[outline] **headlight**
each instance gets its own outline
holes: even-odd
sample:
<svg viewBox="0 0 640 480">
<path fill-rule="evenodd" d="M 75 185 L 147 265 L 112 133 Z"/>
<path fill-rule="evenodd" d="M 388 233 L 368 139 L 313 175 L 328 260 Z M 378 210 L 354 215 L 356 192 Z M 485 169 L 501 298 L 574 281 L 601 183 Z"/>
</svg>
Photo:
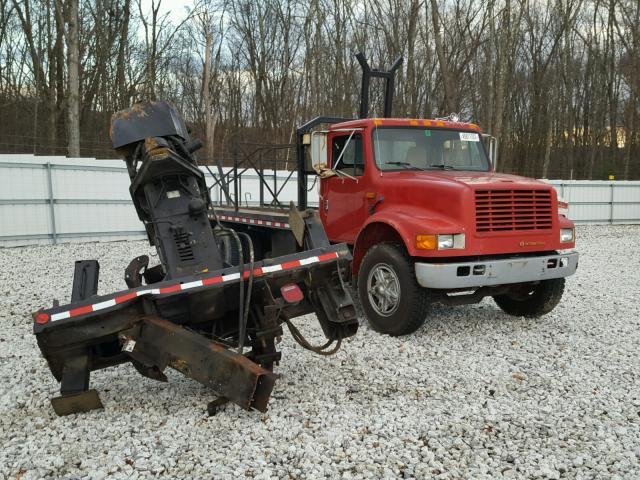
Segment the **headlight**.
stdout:
<svg viewBox="0 0 640 480">
<path fill-rule="evenodd" d="M 454 244 L 454 240 L 453 235 L 438 235 L 438 248 L 439 250 L 448 249 L 452 249 Z"/>
<path fill-rule="evenodd" d="M 438 250 L 455 249 L 465 249 L 465 234 L 446 234 L 444 235 L 438 235 Z"/>
<path fill-rule="evenodd" d="M 465 234 L 450 234 L 430 235 L 423 234 L 419 235 L 416 235 L 416 240 L 415 244 L 417 249 L 422 250 L 434 250 L 463 249 L 465 248 Z"/>
<path fill-rule="evenodd" d="M 568 229 L 560 229 L 560 242 L 563 243 L 570 243 L 574 242 L 574 229 L 570 228 Z"/>
</svg>

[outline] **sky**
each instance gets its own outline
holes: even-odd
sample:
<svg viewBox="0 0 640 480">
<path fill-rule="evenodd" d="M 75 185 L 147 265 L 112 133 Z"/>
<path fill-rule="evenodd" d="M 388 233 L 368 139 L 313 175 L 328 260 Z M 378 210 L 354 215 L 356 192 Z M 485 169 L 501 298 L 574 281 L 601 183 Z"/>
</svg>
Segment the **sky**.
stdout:
<svg viewBox="0 0 640 480">
<path fill-rule="evenodd" d="M 178 22 L 184 19 L 186 12 L 185 6 L 191 8 L 194 4 L 194 0 L 161 0 L 160 14 L 170 13 L 171 19 Z M 141 0 L 144 11 L 151 11 L 152 0 Z M 160 0 L 156 0 L 157 3 Z"/>
</svg>

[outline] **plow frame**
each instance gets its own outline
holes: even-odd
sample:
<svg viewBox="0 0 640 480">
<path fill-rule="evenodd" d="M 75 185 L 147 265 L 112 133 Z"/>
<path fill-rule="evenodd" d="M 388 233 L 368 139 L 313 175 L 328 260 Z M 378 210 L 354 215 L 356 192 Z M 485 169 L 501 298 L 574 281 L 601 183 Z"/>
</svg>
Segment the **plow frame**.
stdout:
<svg viewBox="0 0 640 480">
<path fill-rule="evenodd" d="M 34 313 L 34 332 L 41 350 L 55 378 L 60 382 L 61 396 L 51 399 L 54 410 L 60 415 L 101 408 L 102 404 L 96 391 L 89 389 L 90 372 L 130 361 L 140 374 L 159 381 L 168 381 L 162 370 L 170 367 L 214 390 L 218 394 L 248 410 L 254 408 L 264 412 L 277 375 L 225 345 L 211 340 L 190 328 L 186 328 L 159 315 L 158 303 L 172 299 L 182 302 L 191 301 L 195 295 L 208 299 L 213 294 L 218 300 L 211 303 L 220 303 L 228 292 L 235 291 L 241 275 L 238 267 L 231 267 L 207 274 L 180 278 L 100 296 L 96 296 Z M 352 302 L 335 302 L 340 296 L 322 294 L 335 283 L 330 277 L 336 269 L 347 269 L 351 256 L 345 245 L 334 245 L 257 262 L 252 271 L 241 272 L 245 280 L 252 275 L 258 285 L 269 292 L 269 297 L 284 284 L 302 284 L 306 294 L 301 302 L 290 304 L 277 295 L 264 309 L 265 315 L 275 316 L 275 334 L 283 334 L 280 325 L 284 320 L 308 313 L 317 313 L 325 335 L 339 339 L 353 335 L 357 329 Z M 200 323 L 194 314 L 186 323 L 191 327 Z"/>
</svg>

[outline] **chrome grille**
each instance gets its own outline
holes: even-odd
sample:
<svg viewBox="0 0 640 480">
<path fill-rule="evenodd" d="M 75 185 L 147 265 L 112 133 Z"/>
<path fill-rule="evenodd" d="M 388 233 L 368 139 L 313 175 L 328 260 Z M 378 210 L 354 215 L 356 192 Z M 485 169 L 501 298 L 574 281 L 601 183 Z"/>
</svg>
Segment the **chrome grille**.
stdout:
<svg viewBox="0 0 640 480">
<path fill-rule="evenodd" d="M 550 190 L 525 189 L 521 190 L 475 190 L 476 230 L 479 233 L 533 230 L 548 230 L 552 228 L 552 203 Z"/>
</svg>

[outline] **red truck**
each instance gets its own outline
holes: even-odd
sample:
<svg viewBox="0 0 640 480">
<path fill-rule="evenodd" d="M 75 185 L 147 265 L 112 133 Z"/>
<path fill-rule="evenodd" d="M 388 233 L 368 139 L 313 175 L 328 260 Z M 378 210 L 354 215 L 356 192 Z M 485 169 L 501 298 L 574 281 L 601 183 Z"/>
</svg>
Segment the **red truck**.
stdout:
<svg viewBox="0 0 640 480">
<path fill-rule="evenodd" d="M 496 172 L 478 125 L 458 121 L 390 118 L 394 72 L 400 61 L 388 72 L 370 70 L 363 56 L 358 56 L 364 72 L 360 115 L 358 119 L 319 117 L 298 128 L 297 137 L 298 209 L 307 209 L 307 176 L 319 175 L 319 215 L 330 242 L 348 244 L 353 253 L 352 274 L 365 315 L 375 330 L 392 335 L 408 334 L 420 327 L 428 317 L 431 303 L 438 302 L 454 305 L 476 303 L 490 295 L 505 313 L 517 316 L 538 317 L 551 311 L 562 298 L 566 277 L 575 273 L 578 265 L 574 225 L 566 216 L 566 206 L 559 202 L 554 187 L 541 181 Z M 219 219 L 245 228 L 266 256 L 283 254 L 291 240 L 286 212 L 272 208 L 239 208 L 237 185 L 234 207 L 216 207 Z M 387 81 L 384 118 L 368 118 L 368 90 L 370 77 L 382 77 Z M 322 125 L 329 125 L 324 131 L 317 128 Z"/>
</svg>

